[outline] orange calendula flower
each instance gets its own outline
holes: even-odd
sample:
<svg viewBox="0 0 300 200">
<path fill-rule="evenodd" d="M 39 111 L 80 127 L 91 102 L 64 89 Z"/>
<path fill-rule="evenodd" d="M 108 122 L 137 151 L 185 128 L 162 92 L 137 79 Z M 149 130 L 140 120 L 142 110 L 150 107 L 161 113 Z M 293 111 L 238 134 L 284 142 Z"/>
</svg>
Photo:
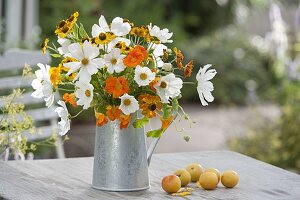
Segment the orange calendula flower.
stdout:
<svg viewBox="0 0 300 200">
<path fill-rule="evenodd" d="M 74 108 L 75 107 L 77 106 L 76 100 L 76 97 L 74 93 L 65 93 L 63 96 L 63 100 L 67 103 L 71 104 Z"/>
<path fill-rule="evenodd" d="M 142 108 L 142 114 L 145 116 L 149 118 L 155 117 L 156 116 L 156 112 L 161 110 L 162 106 L 162 104 L 159 97 L 158 96 L 148 95 L 150 94 L 146 94 L 144 95 L 140 95 L 138 98 L 139 102 L 139 106 L 141 110 Z"/>
<path fill-rule="evenodd" d="M 183 66 L 182 62 L 184 57 L 180 50 L 179 50 L 175 47 L 174 46 L 173 50 L 176 56 L 176 62 L 177 66 L 179 69 L 183 69 L 184 66 Z"/>
<path fill-rule="evenodd" d="M 51 67 L 49 71 L 50 79 L 51 82 L 54 87 L 57 88 L 57 86 L 60 82 L 61 84 L 62 79 L 61 72 L 61 67 Z"/>
<path fill-rule="evenodd" d="M 116 77 L 110 76 L 105 82 L 105 89 L 107 93 L 112 94 L 114 98 L 117 98 L 126 93 L 128 93 L 129 89 L 126 79 L 123 77 Z"/>
<path fill-rule="evenodd" d="M 120 117 L 120 129 L 122 129 L 127 128 L 130 122 L 131 116 L 132 115 L 123 115 L 123 113 Z"/>
<path fill-rule="evenodd" d="M 106 113 L 108 117 L 111 121 L 114 121 L 115 119 L 119 119 L 121 114 L 121 111 L 118 106 L 114 106 L 109 105 L 106 109 L 107 109 Z"/>
<path fill-rule="evenodd" d="M 185 66 L 184 73 L 184 77 L 186 78 L 191 76 L 193 68 L 193 61 L 191 61 Z"/>
<path fill-rule="evenodd" d="M 162 123 L 162 124 L 161 128 L 165 131 L 169 126 L 173 120 L 174 117 L 171 115 L 170 116 L 168 119 L 164 119 L 162 116 L 160 119 Z"/>
<path fill-rule="evenodd" d="M 48 46 L 49 38 L 45 38 L 43 42 L 41 44 L 41 49 L 43 54 L 47 53 L 46 52 L 46 50 Z"/>
<path fill-rule="evenodd" d="M 95 112 L 96 121 L 96 125 L 100 127 L 101 126 L 105 125 L 108 121 L 108 120 L 104 114 L 102 113 Z"/>
<path fill-rule="evenodd" d="M 128 67 L 135 67 L 140 64 L 146 59 L 147 59 L 148 55 L 147 50 L 142 46 L 138 45 L 136 46 L 135 46 L 133 50 L 129 52 L 129 53 L 123 60 L 124 65 Z"/>
</svg>

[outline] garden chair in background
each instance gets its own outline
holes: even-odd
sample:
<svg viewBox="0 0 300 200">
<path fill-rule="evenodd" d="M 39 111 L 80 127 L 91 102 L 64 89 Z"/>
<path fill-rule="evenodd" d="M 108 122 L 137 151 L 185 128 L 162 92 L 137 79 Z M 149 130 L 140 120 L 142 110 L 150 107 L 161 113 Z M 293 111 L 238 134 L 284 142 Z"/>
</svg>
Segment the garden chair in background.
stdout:
<svg viewBox="0 0 300 200">
<path fill-rule="evenodd" d="M 26 107 L 26 113 L 31 116 L 33 120 L 36 127 L 37 133 L 35 134 L 26 134 L 28 141 L 33 141 L 45 139 L 50 137 L 53 133 L 57 134 L 58 126 L 58 117 L 56 112 L 55 114 L 55 107 L 50 108 L 46 108 L 43 98 L 39 99 L 31 97 L 32 90 L 31 85 L 33 78 L 22 77 L 22 73 L 25 63 L 31 66 L 36 66 L 37 63 L 49 63 L 51 59 L 48 54 L 43 54 L 39 51 L 35 51 L 16 49 L 11 49 L 4 52 L 4 53 L 0 58 L 0 87 L 1 95 L 6 95 L 14 89 L 21 88 L 26 88 L 24 95 L 23 93 L 23 98 L 17 100 L 18 102 L 23 103 Z M 57 137 L 56 152 L 58 158 L 65 158 L 63 143 L 61 137 Z M 3 107 L 3 102 L 0 102 L 0 107 Z M 0 114 L 0 119 L 2 118 Z"/>
</svg>

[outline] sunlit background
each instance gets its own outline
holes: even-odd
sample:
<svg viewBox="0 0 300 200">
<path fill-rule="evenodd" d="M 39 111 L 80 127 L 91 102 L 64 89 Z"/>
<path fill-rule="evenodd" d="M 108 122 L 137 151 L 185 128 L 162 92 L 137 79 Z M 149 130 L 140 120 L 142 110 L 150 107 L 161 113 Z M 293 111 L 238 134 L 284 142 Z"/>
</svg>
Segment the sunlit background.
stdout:
<svg viewBox="0 0 300 200">
<path fill-rule="evenodd" d="M 166 27 L 173 32 L 173 45 L 181 49 L 187 60 L 193 59 L 195 65 L 193 78 L 201 65 L 212 63 L 218 74 L 213 81 L 215 88 L 213 94 L 216 100 L 207 107 L 202 108 L 195 88 L 186 86 L 182 91 L 183 95 L 182 103 L 186 111 L 196 123 L 191 126 L 183 122 L 176 122 L 166 132 L 157 147 L 156 153 L 210 150 L 233 150 L 290 170 L 300 172 L 300 85 L 299 78 L 300 56 L 300 9 L 298 0 L 246 0 L 242 1 L 234 0 L 153 0 L 149 1 L 133 0 L 129 1 L 121 0 L 70 0 L 66 1 L 58 0 L 0 0 L 0 50 L 2 55 L 11 48 L 19 48 L 37 50 L 43 38 L 48 37 L 53 41 L 57 40 L 54 31 L 57 23 L 61 20 L 67 18 L 74 10 L 80 13 L 79 22 L 84 23 L 86 29 L 90 33 L 92 25 L 97 23 L 100 15 L 105 15 L 108 22 L 117 16 L 129 19 L 139 25 L 152 23 L 161 27 Z M 68 141 L 64 143 L 66 157 L 93 156 L 95 124 L 93 111 L 91 110 L 73 121 Z M 54 148 L 40 145 L 34 153 L 36 158 L 52 158 L 56 157 Z M 188 143 L 182 139 L 186 135 L 190 135 L 191 139 Z M 52 62 L 50 66 L 55 66 L 59 63 Z"/>
</svg>

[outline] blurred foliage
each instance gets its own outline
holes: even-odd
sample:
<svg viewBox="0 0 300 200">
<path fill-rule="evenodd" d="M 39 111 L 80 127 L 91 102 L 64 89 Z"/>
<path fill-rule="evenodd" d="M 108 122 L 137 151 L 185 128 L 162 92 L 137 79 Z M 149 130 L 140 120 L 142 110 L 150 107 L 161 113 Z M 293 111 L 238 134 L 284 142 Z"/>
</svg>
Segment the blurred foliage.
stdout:
<svg viewBox="0 0 300 200">
<path fill-rule="evenodd" d="M 245 137 L 231 140 L 229 144 L 231 149 L 280 167 L 295 171 L 300 172 L 300 136 L 299 132 L 300 128 L 300 82 L 286 82 L 283 87 L 281 96 L 282 104 L 281 108 L 282 112 L 280 119 L 274 123 L 264 123 L 263 127 L 258 127 Z"/>
<path fill-rule="evenodd" d="M 98 18 L 101 14 L 105 16 L 107 21 L 111 21 L 114 17 L 118 16 L 130 19 L 136 22 L 136 24 L 148 24 L 151 22 L 162 27 L 167 27 L 174 33 L 174 41 L 179 41 L 188 37 L 186 36 L 193 36 L 201 34 L 206 34 L 211 31 L 231 23 L 235 16 L 234 11 L 237 0 L 229 0 L 226 4 L 220 5 L 215 1 L 206 1 L 190 0 L 188 3 L 183 0 L 155 0 L 149 1 L 131 0 L 130 2 L 123 0 L 86 0 L 88 1 L 72 0 L 67 1 L 55 0 L 50 1 L 42 0 L 40 2 L 40 17 L 41 25 L 44 37 L 50 37 L 54 35 L 53 32 L 57 23 L 61 20 L 69 16 L 70 13 L 76 10 L 80 13 L 81 16 L 79 20 L 83 20 L 87 30 L 89 33 L 93 24 L 98 23 Z M 249 0 L 245 2 L 252 2 Z"/>
<path fill-rule="evenodd" d="M 300 33 L 297 37 L 291 36 L 290 40 L 291 42 L 287 59 L 291 61 L 284 64 L 286 62 L 281 62 L 286 68 L 285 76 L 280 88 L 277 92 L 277 101 L 280 106 L 281 111 L 281 115 L 276 122 L 267 122 L 253 130 L 247 136 L 242 138 L 232 139 L 229 143 L 231 149 L 275 165 L 287 169 L 300 173 L 300 136 L 299 132 L 300 128 L 300 81 L 299 76 L 300 62 Z M 296 71 L 291 71 L 290 67 L 296 65 Z"/>
<path fill-rule="evenodd" d="M 213 82 L 216 89 L 212 92 L 215 98 L 215 102 L 219 104 L 246 104 L 247 94 L 246 83 L 250 80 L 256 84 L 256 90 L 259 100 L 266 100 L 274 97 L 274 91 L 278 82 L 272 70 L 272 59 L 270 55 L 259 52 L 257 48 L 252 46 L 246 36 L 233 27 L 229 27 L 226 29 L 222 29 L 200 38 L 186 43 L 181 47 L 188 59 L 196 58 L 194 71 L 194 77 L 198 71 L 200 66 L 203 66 L 207 63 L 211 63 L 218 73 Z M 198 101 L 198 94 L 193 91 L 191 87 L 185 87 L 183 90 L 183 96 L 190 100 Z"/>
</svg>

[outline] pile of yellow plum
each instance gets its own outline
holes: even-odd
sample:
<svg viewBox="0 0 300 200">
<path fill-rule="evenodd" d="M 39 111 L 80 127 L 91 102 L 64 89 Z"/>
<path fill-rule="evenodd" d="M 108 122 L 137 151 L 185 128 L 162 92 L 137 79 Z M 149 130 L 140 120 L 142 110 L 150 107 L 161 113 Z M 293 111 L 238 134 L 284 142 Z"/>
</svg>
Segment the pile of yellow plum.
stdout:
<svg viewBox="0 0 300 200">
<path fill-rule="evenodd" d="M 214 190 L 217 186 L 220 181 L 225 187 L 229 188 L 233 188 L 238 184 L 239 178 L 238 174 L 234 170 L 229 170 L 225 171 L 221 174 L 218 169 L 214 168 L 210 168 L 204 169 L 200 164 L 196 163 L 192 163 L 185 168 L 187 169 L 181 169 L 177 170 L 171 175 L 165 176 L 162 180 L 162 186 L 163 190 L 170 194 L 178 192 L 182 187 L 186 187 L 191 182 L 195 182 L 198 187 L 207 190 Z"/>
</svg>

